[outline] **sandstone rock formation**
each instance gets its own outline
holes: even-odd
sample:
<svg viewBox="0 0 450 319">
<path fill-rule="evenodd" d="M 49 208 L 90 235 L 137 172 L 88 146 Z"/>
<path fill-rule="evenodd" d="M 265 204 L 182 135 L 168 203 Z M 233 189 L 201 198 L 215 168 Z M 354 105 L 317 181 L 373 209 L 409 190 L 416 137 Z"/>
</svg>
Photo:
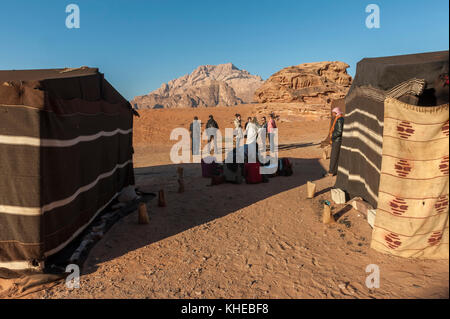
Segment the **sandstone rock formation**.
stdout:
<svg viewBox="0 0 450 319">
<path fill-rule="evenodd" d="M 199 67 L 191 73 L 163 84 L 160 88 L 146 95 L 135 97 L 130 103 L 137 108 L 164 108 L 214 106 L 220 105 L 227 106 L 253 102 L 253 97 L 255 90 L 261 86 L 263 82 L 262 78 L 251 74 L 244 70 L 240 70 L 231 63 L 217 65 L 205 65 Z"/>
<path fill-rule="evenodd" d="M 262 103 L 271 102 L 304 102 L 310 104 L 329 104 L 332 100 L 345 97 L 351 85 L 352 80 L 351 76 L 347 74 L 346 69 L 350 66 L 343 62 L 335 61 L 337 62 L 328 62 L 306 63 L 285 68 L 272 75 L 260 88 L 256 90 L 254 98 L 256 102 Z"/>
</svg>

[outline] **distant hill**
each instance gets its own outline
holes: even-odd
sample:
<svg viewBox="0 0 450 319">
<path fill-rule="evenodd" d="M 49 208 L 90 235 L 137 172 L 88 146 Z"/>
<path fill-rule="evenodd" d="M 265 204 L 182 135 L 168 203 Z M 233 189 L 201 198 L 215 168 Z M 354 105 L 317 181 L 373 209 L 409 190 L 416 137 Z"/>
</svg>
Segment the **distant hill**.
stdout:
<svg viewBox="0 0 450 319">
<path fill-rule="evenodd" d="M 208 65 L 200 66 L 190 74 L 181 77 L 162 84 L 160 88 L 148 94 L 135 97 L 130 103 L 138 109 L 153 108 L 208 107 L 220 105 L 223 106 L 229 106 L 253 102 L 254 93 L 263 83 L 262 77 L 252 75 L 247 71 L 239 69 L 231 63 L 216 65 Z"/>
<path fill-rule="evenodd" d="M 256 102 L 262 103 L 271 102 L 302 102 L 310 104 L 316 104 L 329 105 L 332 100 L 345 97 L 352 83 L 352 77 L 348 75 L 346 69 L 350 66 L 344 62 L 336 61 L 334 62 L 326 62 L 306 63 L 294 66 L 287 67 L 275 73 L 267 79 L 263 85 L 256 90 L 254 98 Z"/>
</svg>

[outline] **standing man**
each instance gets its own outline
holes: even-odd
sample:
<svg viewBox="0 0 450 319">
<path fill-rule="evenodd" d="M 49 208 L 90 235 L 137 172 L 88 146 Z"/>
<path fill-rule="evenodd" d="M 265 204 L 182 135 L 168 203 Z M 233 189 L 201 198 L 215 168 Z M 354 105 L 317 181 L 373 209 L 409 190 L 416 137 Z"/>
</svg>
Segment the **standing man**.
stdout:
<svg viewBox="0 0 450 319">
<path fill-rule="evenodd" d="M 248 123 L 246 131 L 247 135 L 246 143 L 244 146 L 244 153 L 246 153 L 248 158 L 249 163 L 255 163 L 257 158 L 257 154 L 258 150 L 257 145 L 257 140 L 259 128 L 256 117 L 252 117 L 254 118 Z"/>
<path fill-rule="evenodd" d="M 251 144 L 256 143 L 258 134 L 259 127 L 256 117 L 252 117 L 254 118 L 248 123 L 246 133 L 247 131 L 247 137 L 246 144 Z"/>
<path fill-rule="evenodd" d="M 212 115 L 209 115 L 209 119 L 207 122 L 206 126 L 206 130 L 208 137 L 208 153 L 212 152 L 211 151 L 211 142 L 214 141 L 214 149 L 217 154 L 219 151 L 217 145 L 217 138 L 216 134 L 219 127 L 217 123 L 214 119 Z"/>
<path fill-rule="evenodd" d="M 190 129 L 189 127 L 191 139 L 191 147 L 192 155 L 200 155 L 200 151 L 201 131 L 201 124 L 197 116 L 194 116 L 193 122 L 190 125 Z"/>
<path fill-rule="evenodd" d="M 328 174 L 325 176 L 334 176 L 337 174 L 339 157 L 342 140 L 343 129 L 344 125 L 344 116 L 338 106 L 331 111 L 334 117 L 334 121 L 332 126 L 330 130 L 332 147 L 329 170 Z"/>
<path fill-rule="evenodd" d="M 241 115 L 239 114 L 235 114 L 234 126 L 236 137 L 236 147 L 237 149 L 240 145 L 240 142 L 243 138 L 244 136 L 241 123 Z"/>
</svg>

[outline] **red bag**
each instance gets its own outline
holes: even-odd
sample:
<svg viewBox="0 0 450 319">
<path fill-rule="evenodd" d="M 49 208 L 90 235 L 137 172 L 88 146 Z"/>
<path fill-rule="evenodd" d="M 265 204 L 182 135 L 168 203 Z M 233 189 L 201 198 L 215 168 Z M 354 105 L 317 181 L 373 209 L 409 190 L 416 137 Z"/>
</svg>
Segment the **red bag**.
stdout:
<svg viewBox="0 0 450 319">
<path fill-rule="evenodd" d="M 250 184 L 261 183 L 263 179 L 262 175 L 260 173 L 260 165 L 257 161 L 257 163 L 246 163 L 244 167 L 244 173 L 246 180 L 246 182 Z"/>
</svg>

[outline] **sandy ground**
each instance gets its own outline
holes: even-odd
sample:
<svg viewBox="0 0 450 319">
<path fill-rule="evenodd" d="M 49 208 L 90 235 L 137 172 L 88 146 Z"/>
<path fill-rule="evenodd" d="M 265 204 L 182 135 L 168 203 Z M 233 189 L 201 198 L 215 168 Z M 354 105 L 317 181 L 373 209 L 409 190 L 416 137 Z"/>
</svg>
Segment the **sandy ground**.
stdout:
<svg viewBox="0 0 450 319">
<path fill-rule="evenodd" d="M 337 222 L 325 226 L 321 221 L 321 200 L 330 198 L 329 190 L 334 184 L 336 178 L 321 178 L 328 165 L 328 160 L 321 159 L 322 152 L 317 144 L 325 137 L 329 123 L 328 118 L 297 113 L 299 105 L 247 105 L 236 107 L 223 107 L 203 109 L 153 110 L 141 111 L 141 118 L 136 120 L 134 133 L 136 182 L 139 187 L 151 191 L 165 190 L 168 207 L 158 207 L 155 199 L 147 205 L 151 220 L 150 225 L 138 225 L 136 212 L 119 221 L 92 250 L 84 266 L 80 289 L 69 290 L 62 283 L 49 290 L 32 294 L 27 298 L 449 298 L 449 261 L 411 260 L 382 254 L 370 249 L 371 229 L 363 216 L 356 211 L 334 205 Z M 206 123 L 208 114 L 214 114 L 221 128 L 232 126 L 233 114 L 239 111 L 245 119 L 249 114 L 266 115 L 271 109 L 279 113 L 280 156 L 289 157 L 294 164 L 294 176 L 272 178 L 268 184 L 247 185 L 225 184 L 210 186 L 210 180 L 202 178 L 200 164 L 184 164 L 186 189 L 184 193 L 177 193 L 176 166 L 170 162 L 169 151 L 174 142 L 168 139 L 173 127 L 186 127 L 195 114 Z M 367 288 L 365 284 L 368 264 L 377 264 L 380 270 L 380 288 Z M 318 192 L 314 199 L 306 199 L 306 181 L 317 183 Z"/>
</svg>

